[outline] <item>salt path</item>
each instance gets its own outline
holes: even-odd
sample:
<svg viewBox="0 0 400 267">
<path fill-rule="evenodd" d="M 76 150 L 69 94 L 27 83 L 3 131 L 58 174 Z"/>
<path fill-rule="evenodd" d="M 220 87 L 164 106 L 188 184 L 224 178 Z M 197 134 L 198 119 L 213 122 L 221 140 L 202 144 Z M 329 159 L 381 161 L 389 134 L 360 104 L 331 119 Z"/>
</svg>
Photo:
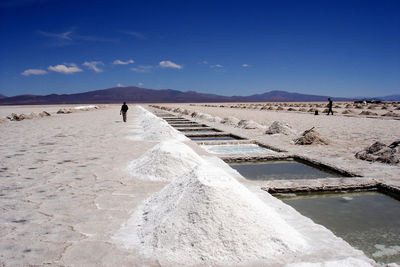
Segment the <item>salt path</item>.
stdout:
<svg viewBox="0 0 400 267">
<path fill-rule="evenodd" d="M 119 114 L 119 106 L 109 106 L 101 110 L 55 115 L 40 119 L 0 124 L 0 190 L 2 214 L 0 221 L 0 265 L 9 266 L 46 265 L 85 266 L 116 266 L 155 265 L 172 266 L 192 264 L 213 265 L 241 265 L 258 264 L 264 266 L 311 266 L 366 266 L 372 266 L 373 262 L 322 226 L 317 225 L 277 199 L 248 183 L 236 172 L 218 158 L 207 156 L 206 152 L 190 141 L 182 141 L 201 157 L 200 164 L 171 182 L 143 180 L 127 172 L 127 166 L 161 143 L 161 139 L 133 140 L 129 137 L 150 133 L 132 133 L 132 118 L 146 118 L 144 110 L 131 107 L 127 123 L 122 123 Z M 142 211 L 147 212 L 148 222 L 130 231 L 129 226 L 131 222 L 145 217 L 135 216 Z M 132 243 L 130 237 L 139 232 L 143 246 Z M 148 116 L 155 128 L 160 121 L 152 116 Z M 205 229 L 197 228 L 193 221 L 210 227 Z M 185 242 L 199 242 L 188 248 Z M 221 243 L 212 238 L 221 234 Z M 154 240 L 155 236 L 160 238 L 158 247 Z M 254 215 L 245 217 L 244 210 Z M 28 113 L 30 107 L 25 107 L 23 112 Z M 175 190 L 181 194 L 170 194 Z M 268 252 L 260 249 L 269 247 Z"/>
</svg>

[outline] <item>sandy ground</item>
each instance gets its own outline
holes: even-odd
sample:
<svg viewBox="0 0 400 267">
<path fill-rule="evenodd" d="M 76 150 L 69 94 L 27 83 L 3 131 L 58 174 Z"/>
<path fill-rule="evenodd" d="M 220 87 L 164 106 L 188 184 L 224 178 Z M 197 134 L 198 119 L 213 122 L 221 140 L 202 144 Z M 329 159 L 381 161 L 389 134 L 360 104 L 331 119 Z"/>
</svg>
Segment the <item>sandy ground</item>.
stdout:
<svg viewBox="0 0 400 267">
<path fill-rule="evenodd" d="M 145 258 L 135 250 L 127 250 L 113 243 L 110 238 L 130 216 L 135 209 L 143 200 L 164 187 L 167 183 L 142 181 L 128 176 L 125 170 L 131 160 L 137 158 L 157 143 L 129 140 L 129 121 L 134 112 L 129 113 L 127 124 L 122 123 L 118 106 L 111 105 L 104 109 L 68 114 L 53 114 L 49 117 L 0 124 L 0 190 L 1 208 L 0 229 L 0 263 L 7 266 L 36 265 L 101 266 L 145 265 L 154 266 L 160 264 L 157 258 Z M 240 118 L 252 119 L 267 126 L 275 120 L 284 120 L 300 131 L 316 125 L 322 135 L 333 141 L 331 146 L 299 147 L 290 144 L 290 136 L 266 136 L 256 130 L 243 130 L 217 125 L 226 130 L 239 133 L 293 152 L 317 158 L 322 161 L 369 176 L 384 179 L 399 184 L 399 166 L 388 166 L 377 163 L 372 164 L 355 159 L 353 154 L 376 139 L 389 143 L 398 137 L 399 121 L 377 120 L 322 116 L 316 117 L 305 114 L 290 114 L 260 111 L 196 107 L 178 104 L 172 106 L 181 106 L 222 117 L 230 115 Z M 314 224 L 291 208 L 274 199 L 253 184 L 248 184 L 249 188 L 273 202 L 274 207 L 280 211 L 286 220 L 308 235 L 311 241 L 315 240 L 321 249 L 304 254 L 298 261 L 314 260 L 319 261 L 342 259 L 351 256 L 363 258 L 359 251 L 354 250 L 323 227 Z M 11 107 L 0 107 L 0 115 L 12 112 L 27 113 L 45 110 L 53 112 L 60 107 L 21 107 L 14 111 Z M 186 142 L 199 154 L 207 153 L 192 142 Z M 244 178 L 236 177 L 243 182 Z"/>
</svg>

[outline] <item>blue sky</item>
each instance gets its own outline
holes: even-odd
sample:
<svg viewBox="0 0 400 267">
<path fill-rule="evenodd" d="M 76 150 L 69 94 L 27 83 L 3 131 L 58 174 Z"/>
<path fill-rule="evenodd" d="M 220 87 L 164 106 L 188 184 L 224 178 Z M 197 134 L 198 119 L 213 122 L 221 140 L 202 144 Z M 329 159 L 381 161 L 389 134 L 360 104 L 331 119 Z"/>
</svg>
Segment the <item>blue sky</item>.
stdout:
<svg viewBox="0 0 400 267">
<path fill-rule="evenodd" d="M 400 1 L 331 1 L 327 0 L 311 1 L 189 1 L 126 1 L 0 0 L 0 93 L 9 96 L 28 94 L 74 93 L 120 86 L 136 86 L 155 89 L 171 89 L 228 95 L 247 95 L 276 90 L 336 96 L 382 96 L 400 93 Z"/>
</svg>

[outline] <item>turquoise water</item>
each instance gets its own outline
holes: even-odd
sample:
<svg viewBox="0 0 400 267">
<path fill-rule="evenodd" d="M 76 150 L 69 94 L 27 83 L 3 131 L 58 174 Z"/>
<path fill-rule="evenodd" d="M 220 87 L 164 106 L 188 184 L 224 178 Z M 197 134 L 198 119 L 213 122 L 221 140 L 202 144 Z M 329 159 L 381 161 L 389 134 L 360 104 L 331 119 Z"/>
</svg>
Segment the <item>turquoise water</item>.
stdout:
<svg viewBox="0 0 400 267">
<path fill-rule="evenodd" d="M 369 257 L 380 263 L 389 263 L 394 262 L 400 265 L 400 201 L 383 194 L 376 192 L 358 192 L 359 193 L 314 194 L 300 195 L 288 198 L 283 197 L 282 201 L 294 208 L 305 216 L 310 218 L 315 222 L 324 226 L 356 248 L 360 249 Z"/>
<path fill-rule="evenodd" d="M 272 153 L 276 153 L 276 152 L 259 146 L 255 144 L 236 144 L 232 145 L 204 145 L 200 147 L 204 148 L 207 152 L 215 154 L 247 154 L 245 155 L 252 154 L 261 154 Z"/>
<path fill-rule="evenodd" d="M 229 136 L 215 136 L 213 137 L 190 137 L 191 140 L 196 141 L 209 141 L 226 140 L 237 140 L 236 138 Z"/>
</svg>

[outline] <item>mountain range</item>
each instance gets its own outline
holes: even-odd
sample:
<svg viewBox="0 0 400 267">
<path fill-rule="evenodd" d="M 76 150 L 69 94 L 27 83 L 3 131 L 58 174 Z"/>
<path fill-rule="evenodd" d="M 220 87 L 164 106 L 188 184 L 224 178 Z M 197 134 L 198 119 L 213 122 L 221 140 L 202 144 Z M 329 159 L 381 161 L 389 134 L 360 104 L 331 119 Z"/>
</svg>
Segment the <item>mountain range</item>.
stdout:
<svg viewBox="0 0 400 267">
<path fill-rule="evenodd" d="M 296 93 L 275 90 L 261 94 L 257 94 L 246 96 L 224 96 L 213 94 L 207 94 L 190 91 L 185 92 L 169 89 L 164 89 L 158 90 L 135 87 L 116 87 L 107 89 L 84 92 L 84 93 L 69 94 L 31 95 L 22 95 L 10 97 L 0 96 L 0 105 L 23 105 L 66 104 L 80 104 L 95 103 L 99 104 L 128 102 L 129 103 L 169 103 L 180 102 L 184 103 L 197 102 L 294 102 L 317 101 L 326 101 L 330 97 L 335 101 L 352 101 L 356 98 L 347 98 L 330 96 L 313 95 Z M 381 100 L 392 101 L 400 100 L 400 94 L 391 96 L 376 98 Z"/>
</svg>

